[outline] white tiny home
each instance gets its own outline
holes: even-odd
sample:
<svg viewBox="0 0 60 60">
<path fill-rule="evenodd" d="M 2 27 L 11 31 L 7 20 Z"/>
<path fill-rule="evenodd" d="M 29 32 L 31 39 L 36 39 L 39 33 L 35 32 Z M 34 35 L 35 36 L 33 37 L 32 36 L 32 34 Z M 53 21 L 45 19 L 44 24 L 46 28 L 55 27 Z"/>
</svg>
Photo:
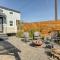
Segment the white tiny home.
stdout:
<svg viewBox="0 0 60 60">
<path fill-rule="evenodd" d="M 17 33 L 17 26 L 16 21 L 19 20 L 20 20 L 20 12 L 15 10 L 4 7 L 0 6 L 0 33 L 8 34 L 9 33 Z"/>
</svg>

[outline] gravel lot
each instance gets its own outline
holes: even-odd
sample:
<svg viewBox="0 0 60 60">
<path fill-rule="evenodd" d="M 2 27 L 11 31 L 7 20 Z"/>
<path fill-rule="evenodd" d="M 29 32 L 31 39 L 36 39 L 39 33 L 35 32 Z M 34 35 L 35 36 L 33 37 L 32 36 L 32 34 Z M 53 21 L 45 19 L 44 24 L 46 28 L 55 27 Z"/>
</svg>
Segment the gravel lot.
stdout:
<svg viewBox="0 0 60 60">
<path fill-rule="evenodd" d="M 0 55 L 0 60 L 49 60 L 47 55 L 45 54 L 45 51 L 44 48 L 40 47 L 37 48 L 36 47 L 32 47 L 28 45 L 28 43 L 24 43 L 24 42 L 22 42 L 20 38 L 17 38 L 18 37 L 12 36 L 12 37 L 9 37 L 9 39 L 7 41 L 12 44 L 11 44 L 21 51 L 22 51 L 17 54 L 17 55 L 14 56 L 11 56 L 11 55 Z M 43 45 L 44 46 L 44 45 Z M 16 57 L 15 56 L 16 56 Z M 16 59 L 15 59 L 16 58 Z"/>
</svg>

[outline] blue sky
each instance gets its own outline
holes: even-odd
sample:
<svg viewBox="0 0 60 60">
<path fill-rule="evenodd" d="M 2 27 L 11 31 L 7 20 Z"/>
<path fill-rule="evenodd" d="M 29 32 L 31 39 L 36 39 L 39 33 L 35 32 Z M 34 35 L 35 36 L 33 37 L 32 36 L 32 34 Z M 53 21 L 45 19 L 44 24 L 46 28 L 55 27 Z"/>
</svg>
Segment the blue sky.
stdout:
<svg viewBox="0 0 60 60">
<path fill-rule="evenodd" d="M 37 21 L 38 22 L 39 21 L 52 20 L 54 19 L 54 0 L 0 0 L 0 5 L 3 6 L 17 10 L 21 12 L 21 19 L 26 22 L 36 22 Z M 58 0 L 58 19 L 60 19 L 60 0 Z"/>
</svg>

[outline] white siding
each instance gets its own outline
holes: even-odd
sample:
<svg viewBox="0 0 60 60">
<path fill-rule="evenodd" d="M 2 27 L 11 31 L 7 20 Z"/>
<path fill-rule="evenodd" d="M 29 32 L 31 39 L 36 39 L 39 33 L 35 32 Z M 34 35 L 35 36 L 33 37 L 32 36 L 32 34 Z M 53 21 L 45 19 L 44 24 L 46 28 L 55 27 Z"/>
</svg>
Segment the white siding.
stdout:
<svg viewBox="0 0 60 60">
<path fill-rule="evenodd" d="M 8 17 L 6 17 L 7 24 L 4 24 L 4 29 L 5 27 L 4 32 L 5 33 L 16 33 L 17 31 L 16 20 L 20 20 L 20 13 L 15 12 L 13 11 L 2 9 L 4 14 Z M 13 26 L 10 26 L 10 21 L 13 21 Z M 13 14 L 10 14 L 10 12 L 13 12 Z"/>
</svg>

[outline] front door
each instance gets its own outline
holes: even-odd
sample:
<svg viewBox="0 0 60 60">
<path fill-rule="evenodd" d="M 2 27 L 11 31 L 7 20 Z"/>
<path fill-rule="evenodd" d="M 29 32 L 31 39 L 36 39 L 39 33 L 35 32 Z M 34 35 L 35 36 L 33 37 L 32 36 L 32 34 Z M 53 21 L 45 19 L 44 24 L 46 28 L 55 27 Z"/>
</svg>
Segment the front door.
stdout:
<svg viewBox="0 0 60 60">
<path fill-rule="evenodd" d="M 0 17 L 0 32 L 3 32 L 3 19 L 4 18 Z"/>
</svg>

